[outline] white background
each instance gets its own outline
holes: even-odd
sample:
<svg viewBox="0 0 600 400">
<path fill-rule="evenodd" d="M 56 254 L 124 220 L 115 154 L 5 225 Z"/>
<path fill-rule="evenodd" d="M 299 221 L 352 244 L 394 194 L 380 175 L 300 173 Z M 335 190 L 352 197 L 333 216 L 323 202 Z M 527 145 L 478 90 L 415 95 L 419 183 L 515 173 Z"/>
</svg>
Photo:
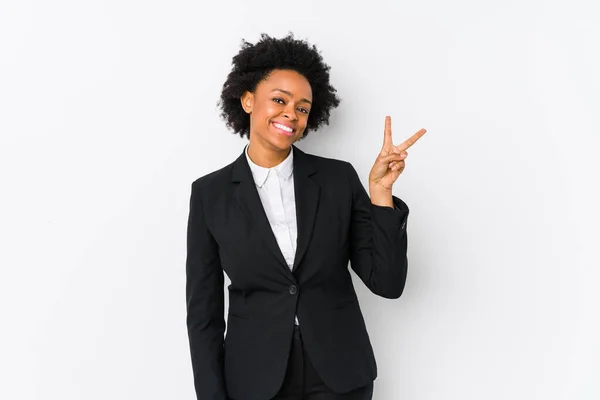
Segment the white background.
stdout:
<svg viewBox="0 0 600 400">
<path fill-rule="evenodd" d="M 429 132 L 410 150 L 406 168 L 393 189 L 409 206 L 409 274 L 405 292 L 399 300 L 385 300 L 372 294 L 353 276 L 379 364 L 375 400 L 411 400 L 600 399 L 599 185 L 597 160 L 600 143 L 600 72 L 598 6 L 592 1 L 393 1 L 343 2 L 201 1 L 67 0 L 42 1 L 0 1 L 0 398 L 8 400 L 195 399 L 185 323 L 185 238 L 191 181 L 236 159 L 247 141 L 227 131 L 216 106 L 222 85 L 243 37 L 254 43 L 262 32 L 281 37 L 290 31 L 320 47 L 343 103 L 331 115 L 331 124 L 298 144 L 303 151 L 351 161 L 365 182 L 382 142 L 384 115 L 391 114 L 396 144 L 424 126 Z"/>
</svg>

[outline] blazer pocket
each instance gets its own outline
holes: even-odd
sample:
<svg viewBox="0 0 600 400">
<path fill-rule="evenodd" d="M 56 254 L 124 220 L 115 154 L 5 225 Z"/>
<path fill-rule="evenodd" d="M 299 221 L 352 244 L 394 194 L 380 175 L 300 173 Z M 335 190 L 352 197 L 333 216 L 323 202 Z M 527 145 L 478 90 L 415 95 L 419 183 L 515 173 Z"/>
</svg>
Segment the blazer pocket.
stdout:
<svg viewBox="0 0 600 400">
<path fill-rule="evenodd" d="M 354 299 L 348 299 L 341 302 L 337 304 L 332 308 L 334 309 L 340 309 L 358 302 L 358 298 L 356 297 L 352 298 Z"/>
<path fill-rule="evenodd" d="M 236 318 L 249 319 L 251 318 L 251 316 L 250 314 L 240 313 L 232 311 L 230 311 L 227 313 L 231 316 Z"/>
</svg>

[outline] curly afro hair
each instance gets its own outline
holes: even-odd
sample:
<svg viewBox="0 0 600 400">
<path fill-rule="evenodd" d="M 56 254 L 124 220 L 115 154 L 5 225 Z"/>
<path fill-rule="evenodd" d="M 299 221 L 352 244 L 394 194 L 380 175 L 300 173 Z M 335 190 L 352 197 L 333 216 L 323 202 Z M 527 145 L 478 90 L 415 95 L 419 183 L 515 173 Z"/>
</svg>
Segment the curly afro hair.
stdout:
<svg viewBox="0 0 600 400">
<path fill-rule="evenodd" d="M 280 40 L 262 33 L 260 40 L 254 45 L 242 39 L 241 51 L 231 60 L 233 67 L 224 84 L 219 103 L 222 112 L 221 116 L 226 122 L 226 126 L 242 137 L 250 135 L 250 117 L 242 108 L 240 98 L 245 91 L 253 92 L 261 81 L 266 78 L 273 70 L 280 69 L 293 70 L 303 75 L 308 81 L 311 87 L 313 95 L 313 102 L 308 118 L 303 138 L 307 135 L 309 130 L 316 130 L 324 124 L 329 125 L 330 111 L 339 105 L 340 100 L 336 95 L 336 89 L 330 84 L 329 77 L 330 66 L 326 65 L 315 45 L 311 46 L 305 41 L 295 39 L 292 32 Z"/>
</svg>

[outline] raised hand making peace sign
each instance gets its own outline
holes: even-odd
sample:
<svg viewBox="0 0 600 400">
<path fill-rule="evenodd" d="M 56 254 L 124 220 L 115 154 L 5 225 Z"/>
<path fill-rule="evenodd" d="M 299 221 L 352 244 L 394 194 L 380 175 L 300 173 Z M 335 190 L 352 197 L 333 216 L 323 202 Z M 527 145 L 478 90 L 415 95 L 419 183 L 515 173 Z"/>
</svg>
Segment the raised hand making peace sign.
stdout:
<svg viewBox="0 0 600 400">
<path fill-rule="evenodd" d="M 426 133 L 426 129 L 421 129 L 408 139 L 399 145 L 394 146 L 392 141 L 391 118 L 386 115 L 385 123 L 383 147 L 372 168 L 369 175 L 369 183 L 371 191 L 375 190 L 380 191 L 387 191 L 391 192 L 394 183 L 405 168 L 405 160 L 407 156 L 407 149 L 413 145 L 416 141 Z"/>
</svg>

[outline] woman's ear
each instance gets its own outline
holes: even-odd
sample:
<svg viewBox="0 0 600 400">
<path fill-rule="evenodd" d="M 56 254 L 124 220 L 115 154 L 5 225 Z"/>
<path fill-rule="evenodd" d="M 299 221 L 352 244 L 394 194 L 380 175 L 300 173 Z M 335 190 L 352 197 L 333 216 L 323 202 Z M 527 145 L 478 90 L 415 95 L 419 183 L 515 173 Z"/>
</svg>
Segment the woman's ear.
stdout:
<svg viewBox="0 0 600 400">
<path fill-rule="evenodd" d="M 249 91 L 245 91 L 240 98 L 241 103 L 242 107 L 246 113 L 251 114 L 252 110 L 254 97 L 254 93 L 253 93 Z"/>
</svg>

